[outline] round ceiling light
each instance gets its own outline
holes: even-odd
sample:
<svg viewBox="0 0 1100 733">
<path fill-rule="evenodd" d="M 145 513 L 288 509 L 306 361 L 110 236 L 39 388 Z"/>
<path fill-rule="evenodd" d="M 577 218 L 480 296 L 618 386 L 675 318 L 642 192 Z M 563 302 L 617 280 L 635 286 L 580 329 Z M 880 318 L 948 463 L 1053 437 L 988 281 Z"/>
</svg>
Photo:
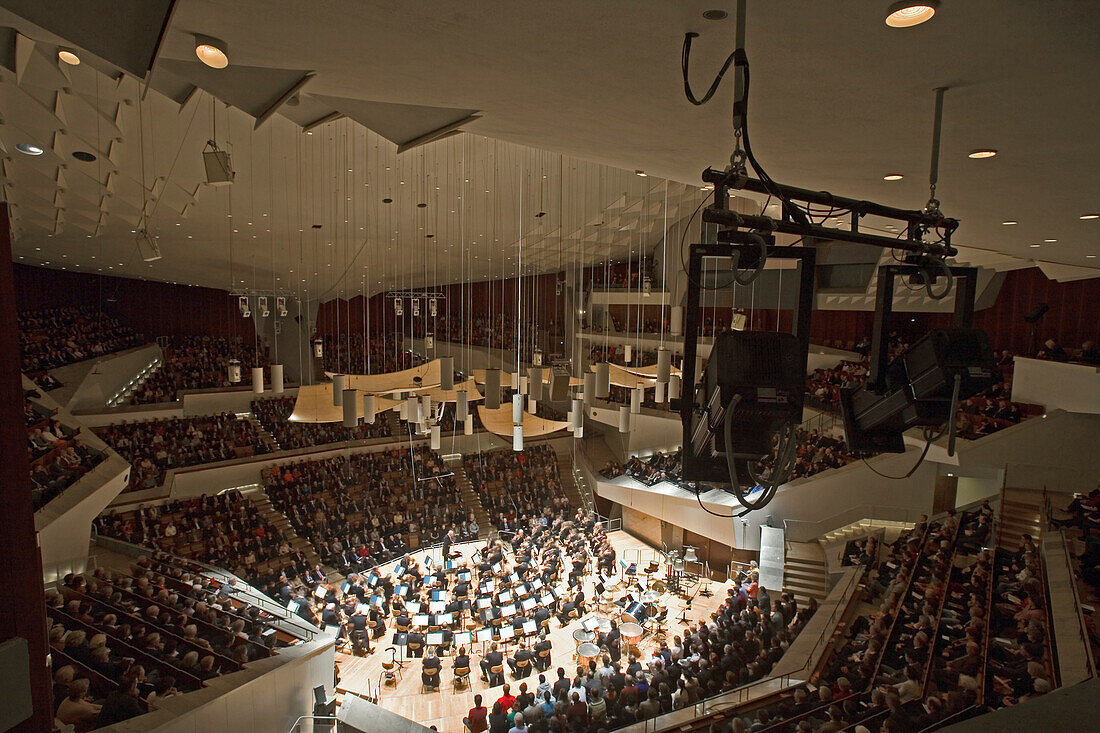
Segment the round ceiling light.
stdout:
<svg viewBox="0 0 1100 733">
<path fill-rule="evenodd" d="M 37 145 L 29 143 L 16 143 L 15 146 L 18 151 L 25 154 L 33 156 L 38 156 L 44 154 L 44 149 Z"/>
<path fill-rule="evenodd" d="M 883 180 L 888 181 L 895 181 L 903 179 L 903 174 L 889 174 L 883 177 Z"/>
<path fill-rule="evenodd" d="M 60 49 L 58 52 L 58 58 L 63 62 L 70 65 L 75 66 L 80 64 L 80 60 L 76 53 L 70 50 L 64 49 Z"/>
<path fill-rule="evenodd" d="M 636 170 L 635 173 L 636 175 L 641 177 L 645 177 L 648 175 L 645 171 L 641 170 Z"/>
<path fill-rule="evenodd" d="M 989 148 L 982 148 L 971 151 L 968 155 L 969 158 L 974 159 L 982 159 L 991 158 L 997 155 L 997 150 Z"/>
<path fill-rule="evenodd" d="M 888 26 L 896 28 L 905 28 L 915 26 L 931 20 L 935 14 L 938 0 L 903 0 L 891 4 L 885 21 Z"/>
<path fill-rule="evenodd" d="M 195 52 L 200 61 L 211 68 L 220 69 L 227 67 L 229 63 L 227 52 L 228 47 L 225 42 L 208 36 L 196 35 L 195 39 L 196 43 Z"/>
<path fill-rule="evenodd" d="M 1002 221 L 1002 225 L 1016 225 L 1019 223 L 1015 220 L 1004 220 L 1006 221 Z"/>
<path fill-rule="evenodd" d="M 712 10 L 707 10 L 702 13 L 703 18 L 709 20 L 714 21 L 723 20 L 728 17 L 728 12 L 721 9 L 710 9 Z"/>
<path fill-rule="evenodd" d="M 1080 220 L 1092 220 L 1100 218 L 1100 214 L 1086 214 L 1079 217 Z"/>
</svg>

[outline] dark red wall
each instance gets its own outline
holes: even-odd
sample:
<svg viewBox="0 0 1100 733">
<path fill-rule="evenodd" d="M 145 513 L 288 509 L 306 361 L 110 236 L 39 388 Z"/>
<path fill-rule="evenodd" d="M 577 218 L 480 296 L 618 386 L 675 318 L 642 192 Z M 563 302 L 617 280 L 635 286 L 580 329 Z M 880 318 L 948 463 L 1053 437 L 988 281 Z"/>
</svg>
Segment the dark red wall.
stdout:
<svg viewBox="0 0 1100 733">
<path fill-rule="evenodd" d="M 159 336 L 191 335 L 238 336 L 248 339 L 255 337 L 253 322 L 240 316 L 235 299 L 223 290 L 115 277 L 110 277 L 15 264 L 17 308 L 21 311 L 73 306 L 91 306 L 112 314 L 151 340 Z"/>
</svg>

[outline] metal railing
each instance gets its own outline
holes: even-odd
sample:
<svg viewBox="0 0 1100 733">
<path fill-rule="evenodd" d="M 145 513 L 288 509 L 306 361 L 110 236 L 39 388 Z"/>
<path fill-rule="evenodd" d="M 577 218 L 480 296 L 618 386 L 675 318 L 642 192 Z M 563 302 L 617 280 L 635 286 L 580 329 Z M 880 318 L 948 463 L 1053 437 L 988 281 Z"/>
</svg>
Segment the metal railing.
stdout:
<svg viewBox="0 0 1100 733">
<path fill-rule="evenodd" d="M 861 504 L 849 508 L 827 518 L 815 521 L 788 519 L 783 520 L 786 539 L 790 541 L 802 542 L 811 541 L 839 527 L 843 527 L 863 519 L 890 521 L 912 521 L 911 515 L 915 513 L 903 507 Z"/>
<path fill-rule="evenodd" d="M 1077 580 L 1077 574 L 1074 567 L 1074 554 L 1072 550 L 1071 543 L 1063 529 L 1060 533 L 1064 549 L 1067 568 L 1069 575 L 1073 598 L 1073 607 L 1079 626 L 1079 633 L 1086 655 L 1086 663 L 1089 678 L 1094 678 L 1096 674 L 1095 662 L 1090 635 L 1084 621 L 1085 616 L 1082 606 Z"/>
<path fill-rule="evenodd" d="M 295 733 L 299 731 L 303 731 L 302 727 L 302 723 L 307 720 L 315 722 L 318 721 L 330 721 L 334 730 L 339 730 L 340 722 L 336 716 L 323 716 L 310 714 L 299 716 L 288 730 L 288 733 Z M 316 726 L 311 726 L 311 729 Z"/>
</svg>

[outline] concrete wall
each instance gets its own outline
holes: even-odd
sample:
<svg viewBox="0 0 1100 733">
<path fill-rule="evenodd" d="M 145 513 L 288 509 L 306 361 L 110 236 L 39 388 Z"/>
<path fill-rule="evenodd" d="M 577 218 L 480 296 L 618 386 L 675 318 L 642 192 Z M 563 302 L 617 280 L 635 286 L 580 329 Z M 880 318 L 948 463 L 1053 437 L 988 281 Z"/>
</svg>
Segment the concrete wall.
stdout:
<svg viewBox="0 0 1100 733">
<path fill-rule="evenodd" d="M 162 349 L 154 344 L 142 348 L 105 357 L 96 361 L 93 369 L 86 375 L 66 406 L 71 411 L 105 408 L 107 400 L 120 390 L 154 359 L 162 358 Z"/>
<path fill-rule="evenodd" d="M 1012 401 L 1043 405 L 1048 411 L 1056 409 L 1085 413 L 1100 413 L 1100 367 L 1054 362 L 1015 356 L 1012 386 Z"/>
</svg>

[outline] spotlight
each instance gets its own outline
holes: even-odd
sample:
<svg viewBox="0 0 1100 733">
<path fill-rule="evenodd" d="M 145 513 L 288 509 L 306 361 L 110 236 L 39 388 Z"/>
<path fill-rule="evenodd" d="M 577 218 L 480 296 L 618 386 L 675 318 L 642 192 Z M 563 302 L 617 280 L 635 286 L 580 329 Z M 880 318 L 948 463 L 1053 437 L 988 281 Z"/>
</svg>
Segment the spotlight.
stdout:
<svg viewBox="0 0 1100 733">
<path fill-rule="evenodd" d="M 313 353 L 316 358 L 322 358 L 324 353 L 323 346 L 323 341 L 320 337 L 313 339 Z"/>
<path fill-rule="evenodd" d="M 58 54 L 59 60 L 71 66 L 75 66 L 80 64 L 80 60 L 76 53 L 70 50 L 64 49 L 59 49 Z"/>
<path fill-rule="evenodd" d="M 215 69 L 222 69 L 228 66 L 229 62 L 227 53 L 228 45 L 223 41 L 208 36 L 195 34 L 195 51 L 196 55 L 203 64 Z"/>
<path fill-rule="evenodd" d="M 258 308 L 259 314 L 261 318 L 267 318 L 270 314 L 268 303 L 268 298 L 265 296 L 260 296 L 258 299 Z"/>
<path fill-rule="evenodd" d="M 938 4 L 938 0 L 903 0 L 891 4 L 885 21 L 888 26 L 896 28 L 905 28 L 915 26 L 931 20 L 935 14 Z"/>
<path fill-rule="evenodd" d="M 236 173 L 232 170 L 229 152 L 219 149 L 215 141 L 208 140 L 202 154 L 204 163 L 207 181 L 209 185 L 218 186 L 232 184 Z"/>
<path fill-rule="evenodd" d="M 419 298 L 412 298 L 412 317 L 419 317 L 420 313 L 420 302 Z"/>
<path fill-rule="evenodd" d="M 15 148 L 20 152 L 32 156 L 38 156 L 44 154 L 44 149 L 37 145 L 30 143 L 16 143 Z"/>
<path fill-rule="evenodd" d="M 286 296 L 276 296 L 276 311 L 278 316 L 283 317 L 287 316 L 288 313 L 286 305 Z"/>
</svg>

